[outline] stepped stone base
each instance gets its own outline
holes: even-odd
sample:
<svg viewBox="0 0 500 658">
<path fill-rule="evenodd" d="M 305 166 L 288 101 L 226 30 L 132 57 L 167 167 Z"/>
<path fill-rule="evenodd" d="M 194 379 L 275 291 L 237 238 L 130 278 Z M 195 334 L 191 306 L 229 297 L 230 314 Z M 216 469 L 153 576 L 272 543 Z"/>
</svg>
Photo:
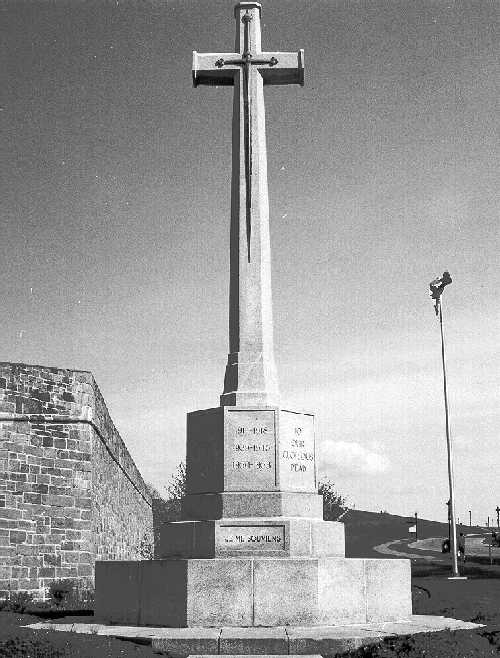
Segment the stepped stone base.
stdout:
<svg viewBox="0 0 500 658">
<path fill-rule="evenodd" d="M 351 624 L 404 619 L 411 615 L 411 583 L 410 564 L 408 560 L 354 559 L 335 557 L 289 558 L 253 558 L 170 559 L 135 562 L 96 562 L 96 616 L 106 622 L 137 625 L 151 625 L 172 627 L 261 626 L 306 625 L 310 626 Z"/>
</svg>

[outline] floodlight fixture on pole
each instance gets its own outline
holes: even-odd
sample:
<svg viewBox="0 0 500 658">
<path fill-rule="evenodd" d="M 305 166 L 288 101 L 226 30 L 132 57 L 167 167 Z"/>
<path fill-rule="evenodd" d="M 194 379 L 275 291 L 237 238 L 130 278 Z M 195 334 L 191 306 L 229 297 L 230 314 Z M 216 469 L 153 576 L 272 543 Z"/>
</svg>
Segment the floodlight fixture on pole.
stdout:
<svg viewBox="0 0 500 658">
<path fill-rule="evenodd" d="M 429 285 L 431 298 L 434 300 L 434 308 L 440 324 L 442 365 L 443 375 L 443 385 L 445 416 L 445 423 L 447 447 L 449 491 L 450 495 L 449 502 L 450 532 L 450 551 L 452 558 L 452 577 L 459 577 L 457 553 L 457 532 L 455 520 L 454 487 L 453 459 L 450 429 L 445 358 L 445 346 L 443 325 L 442 304 L 441 298 L 445 287 L 453 281 L 448 271 L 445 271 L 442 276 L 431 281 Z"/>
</svg>

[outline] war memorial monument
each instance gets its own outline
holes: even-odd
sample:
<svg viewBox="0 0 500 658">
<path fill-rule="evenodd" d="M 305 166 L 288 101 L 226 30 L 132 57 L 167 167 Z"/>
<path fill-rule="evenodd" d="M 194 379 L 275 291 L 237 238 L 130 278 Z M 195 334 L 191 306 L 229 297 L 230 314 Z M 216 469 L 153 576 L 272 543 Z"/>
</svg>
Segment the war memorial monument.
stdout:
<svg viewBox="0 0 500 658">
<path fill-rule="evenodd" d="M 322 498 L 317 492 L 317 466 L 313 415 L 285 407 L 280 400 L 273 348 L 270 241 L 264 99 L 265 84 L 304 84 L 304 52 L 261 52 L 260 3 L 243 1 L 235 7 L 236 29 L 235 52 L 193 54 L 193 85 L 233 86 L 232 163 L 230 252 L 229 351 L 220 406 L 191 412 L 187 417 L 186 494 L 182 508 L 182 521 L 164 524 L 161 532 L 160 559 L 132 562 L 108 561 L 96 562 L 96 616 L 107 623 L 135 626 L 167 627 L 164 648 L 171 653 L 319 653 L 306 638 L 316 637 L 315 628 L 331 651 L 335 628 L 361 624 L 367 633 L 372 626 L 401 621 L 406 633 L 413 632 L 410 560 L 380 559 L 349 559 L 345 557 L 343 523 L 322 521 Z M 221 645 L 223 637 L 246 638 L 245 643 Z M 280 645 L 282 634 L 288 645 Z"/>
</svg>

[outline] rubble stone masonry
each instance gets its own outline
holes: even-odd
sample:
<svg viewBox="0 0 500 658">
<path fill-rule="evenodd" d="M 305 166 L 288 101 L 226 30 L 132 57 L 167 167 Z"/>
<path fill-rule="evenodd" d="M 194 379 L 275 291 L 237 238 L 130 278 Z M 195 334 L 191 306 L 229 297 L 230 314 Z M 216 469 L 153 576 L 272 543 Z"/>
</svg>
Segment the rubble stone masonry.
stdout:
<svg viewBox="0 0 500 658">
<path fill-rule="evenodd" d="M 93 580 L 93 567 L 95 559 L 141 559 L 153 540 L 151 499 L 144 482 L 123 441 L 114 426 L 92 374 L 88 372 L 12 363 L 0 363 L 0 599 L 10 592 L 28 590 L 37 598 L 45 598 L 48 584 L 54 580 L 74 577 L 89 585 Z"/>
</svg>

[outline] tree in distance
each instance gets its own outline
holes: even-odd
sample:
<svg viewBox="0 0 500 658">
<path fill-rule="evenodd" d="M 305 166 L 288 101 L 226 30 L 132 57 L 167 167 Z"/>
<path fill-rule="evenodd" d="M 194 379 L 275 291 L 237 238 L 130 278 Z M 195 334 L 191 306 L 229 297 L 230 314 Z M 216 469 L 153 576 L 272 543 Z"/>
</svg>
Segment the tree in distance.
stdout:
<svg viewBox="0 0 500 658">
<path fill-rule="evenodd" d="M 167 495 L 167 500 L 181 500 L 186 494 L 186 465 L 184 461 L 181 461 L 174 472 L 171 476 L 169 484 L 165 488 Z"/>
<path fill-rule="evenodd" d="M 329 521 L 339 521 L 349 509 L 348 507 L 346 498 L 339 493 L 335 488 L 335 485 L 328 478 L 322 478 L 319 483 L 318 492 L 323 498 L 323 519 Z"/>
</svg>

